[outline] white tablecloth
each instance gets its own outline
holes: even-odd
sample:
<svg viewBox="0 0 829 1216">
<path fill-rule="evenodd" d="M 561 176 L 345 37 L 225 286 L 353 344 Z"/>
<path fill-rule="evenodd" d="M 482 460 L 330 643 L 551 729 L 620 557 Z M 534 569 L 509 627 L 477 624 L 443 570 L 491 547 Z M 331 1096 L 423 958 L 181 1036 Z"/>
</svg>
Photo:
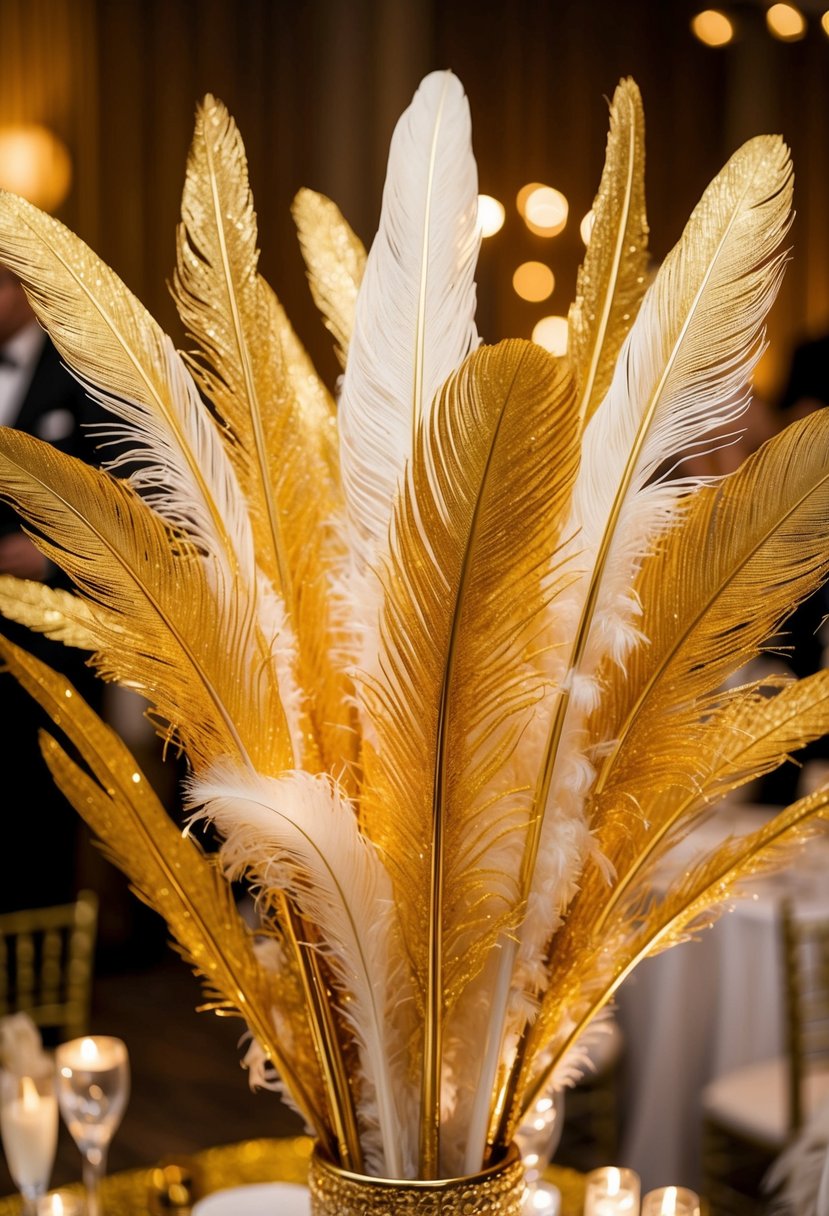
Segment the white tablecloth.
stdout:
<svg viewBox="0 0 829 1216">
<path fill-rule="evenodd" d="M 809 844 L 788 872 L 754 883 L 752 895 L 735 903 L 698 941 L 680 946 L 642 964 L 619 992 L 618 1015 L 626 1043 L 623 1138 L 620 1161 L 641 1173 L 644 1191 L 663 1185 L 698 1186 L 701 1115 L 698 1095 L 709 1080 L 735 1068 L 784 1052 L 783 980 L 780 911 L 784 898 L 793 901 L 796 915 L 829 917 L 829 840 Z M 715 837 L 759 827 L 765 812 L 760 808 L 737 808 L 723 812 L 703 830 L 706 845 Z"/>
</svg>

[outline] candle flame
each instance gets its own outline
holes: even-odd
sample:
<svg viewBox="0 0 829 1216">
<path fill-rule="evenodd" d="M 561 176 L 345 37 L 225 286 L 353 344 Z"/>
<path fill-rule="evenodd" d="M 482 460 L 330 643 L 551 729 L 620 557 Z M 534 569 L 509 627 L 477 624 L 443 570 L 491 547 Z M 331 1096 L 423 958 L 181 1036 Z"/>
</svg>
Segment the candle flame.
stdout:
<svg viewBox="0 0 829 1216">
<path fill-rule="evenodd" d="M 21 1076 L 21 1088 L 22 1104 L 23 1110 L 27 1112 L 36 1111 L 40 1104 L 40 1096 L 34 1081 L 30 1076 Z"/>
<path fill-rule="evenodd" d="M 609 1167 L 607 1178 L 607 1196 L 614 1196 L 618 1195 L 621 1183 L 621 1174 L 618 1168 L 613 1167 Z"/>
<path fill-rule="evenodd" d="M 677 1188 L 672 1186 L 665 1189 L 661 1211 L 661 1216 L 675 1216 L 676 1212 Z"/>
<path fill-rule="evenodd" d="M 80 1052 L 82 1060 L 87 1063 L 91 1063 L 97 1061 L 99 1054 L 98 1046 L 94 1038 L 87 1037 L 82 1040 L 80 1048 Z"/>
</svg>

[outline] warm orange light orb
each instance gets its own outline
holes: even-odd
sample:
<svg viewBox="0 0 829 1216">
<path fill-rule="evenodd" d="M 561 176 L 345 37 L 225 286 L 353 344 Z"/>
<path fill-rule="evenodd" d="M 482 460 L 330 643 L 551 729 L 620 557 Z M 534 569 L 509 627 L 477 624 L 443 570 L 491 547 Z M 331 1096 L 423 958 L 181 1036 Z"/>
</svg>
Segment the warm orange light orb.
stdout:
<svg viewBox="0 0 829 1216">
<path fill-rule="evenodd" d="M 766 11 L 766 22 L 770 33 L 779 40 L 786 41 L 796 41 L 802 39 L 806 33 L 806 21 L 802 14 L 794 5 L 783 3 L 775 3 Z"/>
<path fill-rule="evenodd" d="M 691 29 L 695 36 L 708 47 L 719 47 L 727 45 L 734 39 L 734 27 L 731 21 L 725 14 L 718 10 L 710 9 L 699 12 L 691 21 Z"/>
<path fill-rule="evenodd" d="M 822 14 L 821 20 L 821 26 L 825 34 L 829 37 L 829 9 Z"/>
<path fill-rule="evenodd" d="M 71 161 L 65 145 L 45 127 L 35 124 L 17 124 L 0 127 L 0 187 L 20 195 L 45 211 L 54 211 L 65 199 L 71 183 Z"/>
<path fill-rule="evenodd" d="M 513 274 L 513 287 L 517 294 L 523 299 L 530 302 L 539 302 L 548 298 L 554 290 L 555 281 L 553 273 L 549 267 L 543 263 L 535 261 L 529 261 L 520 265 Z"/>
<path fill-rule="evenodd" d="M 537 235 L 549 237 L 554 236 L 561 232 L 566 225 L 569 212 L 569 205 L 567 199 L 560 191 L 548 186 L 539 186 L 528 195 L 524 209 L 524 219 L 529 229 Z"/>
<path fill-rule="evenodd" d="M 478 224 L 482 237 L 486 238 L 495 235 L 503 226 L 505 219 L 505 209 L 502 203 L 492 196 L 485 194 L 478 194 Z"/>
<path fill-rule="evenodd" d="M 532 340 L 552 353 L 560 356 L 565 354 L 567 349 L 568 327 L 567 319 L 562 316 L 546 316 L 537 322 L 532 331 Z"/>
<path fill-rule="evenodd" d="M 592 209 L 585 214 L 581 221 L 579 229 L 581 238 L 586 247 L 589 243 L 595 220 L 595 215 Z"/>
<path fill-rule="evenodd" d="M 521 217 L 526 219 L 526 204 L 529 197 L 537 190 L 543 188 L 543 183 L 535 182 L 531 182 L 524 185 L 518 192 L 516 199 L 516 207 Z"/>
</svg>

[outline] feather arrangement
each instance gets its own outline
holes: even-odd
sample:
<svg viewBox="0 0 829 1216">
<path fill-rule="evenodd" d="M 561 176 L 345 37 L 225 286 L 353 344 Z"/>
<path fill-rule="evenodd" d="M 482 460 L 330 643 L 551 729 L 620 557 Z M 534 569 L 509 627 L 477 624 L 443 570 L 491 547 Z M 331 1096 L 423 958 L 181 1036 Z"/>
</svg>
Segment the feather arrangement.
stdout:
<svg viewBox="0 0 829 1216">
<path fill-rule="evenodd" d="M 183 195 L 173 292 L 193 349 L 181 355 L 111 271 L 58 223 L 12 195 L 0 195 L 0 260 L 13 268 L 66 362 L 113 417 L 99 438 L 119 446 L 110 468 L 96 471 L 28 436 L 0 431 L 0 494 L 17 508 L 37 546 L 75 582 L 72 594 L 0 579 L 0 611 L 88 654 L 97 673 L 143 693 L 160 734 L 185 751 L 191 768 L 185 798 L 193 816 L 211 821 L 222 843 L 216 863 L 171 824 L 123 745 L 60 676 L 1 639 L 3 663 L 44 706 L 83 764 L 45 734 L 42 749 L 55 778 L 141 895 L 165 917 L 182 953 L 204 978 L 211 1006 L 247 1021 L 257 1076 L 282 1085 L 332 1159 L 367 1175 L 415 1179 L 468 1175 L 500 1157 L 536 1095 L 573 1077 L 580 1038 L 639 961 L 689 936 L 756 874 L 784 863 L 828 814 L 829 789 L 810 794 L 749 836 L 722 845 L 671 876 L 670 851 L 725 795 L 829 730 L 828 676 L 734 684 L 733 674 L 770 644 L 788 614 L 829 572 L 829 420 L 821 413 L 792 425 L 720 482 L 674 476 L 673 468 L 746 410 L 767 314 L 781 279 L 792 192 L 792 165 L 780 139 L 762 136 L 738 150 L 703 196 L 678 244 L 647 288 L 643 105 L 633 81 L 621 82 L 611 104 L 606 164 L 594 206 L 595 222 L 570 315 L 569 356 L 557 358 L 523 339 L 480 347 L 475 324 L 476 179 L 466 98 L 451 72 L 426 78 L 393 135 L 379 231 L 368 255 L 330 199 L 302 190 L 293 205 L 311 288 L 344 370 L 338 406 L 320 381 L 258 265 L 258 234 L 242 139 L 223 105 L 209 96 L 199 109 Z M 245 929 L 230 895 L 237 878 L 256 893 L 259 927 Z"/>
</svg>

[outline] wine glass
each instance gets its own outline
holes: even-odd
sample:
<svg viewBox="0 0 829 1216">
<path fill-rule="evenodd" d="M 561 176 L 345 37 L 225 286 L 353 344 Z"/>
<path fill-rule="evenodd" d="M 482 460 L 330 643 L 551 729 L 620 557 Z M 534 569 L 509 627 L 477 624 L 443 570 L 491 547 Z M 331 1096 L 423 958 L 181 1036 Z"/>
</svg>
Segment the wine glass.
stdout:
<svg viewBox="0 0 829 1216">
<path fill-rule="evenodd" d="M 101 1216 L 100 1183 L 105 1172 L 109 1143 L 122 1118 L 129 1094 L 129 1066 L 126 1045 L 119 1039 L 106 1036 L 95 1036 L 71 1041 L 58 1047 L 56 1055 L 58 1101 L 64 1120 L 84 1159 L 83 1177 L 87 1198 L 87 1216 Z"/>
<path fill-rule="evenodd" d="M 55 1093 L 54 1067 L 49 1059 L 34 1077 L 5 1071 L 0 1074 L 0 1132 L 10 1174 L 23 1198 L 25 1216 L 34 1216 L 38 1209 L 38 1201 L 47 1191 L 56 1151 L 58 1128 L 58 1108 Z"/>
</svg>

